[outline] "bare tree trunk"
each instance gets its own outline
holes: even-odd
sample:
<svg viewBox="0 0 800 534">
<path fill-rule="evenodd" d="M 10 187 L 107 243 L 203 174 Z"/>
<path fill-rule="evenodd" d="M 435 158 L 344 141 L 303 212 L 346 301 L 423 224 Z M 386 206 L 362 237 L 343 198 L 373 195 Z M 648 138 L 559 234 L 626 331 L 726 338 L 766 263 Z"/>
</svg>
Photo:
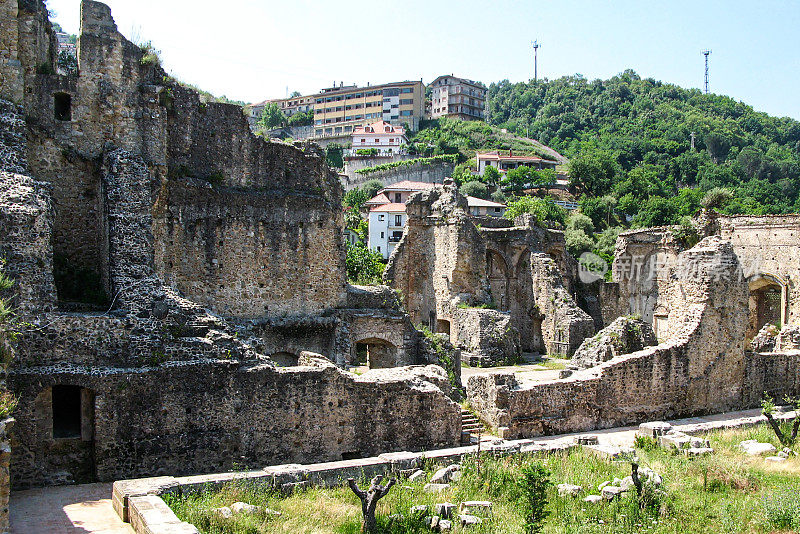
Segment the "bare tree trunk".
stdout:
<svg viewBox="0 0 800 534">
<path fill-rule="evenodd" d="M 351 489 L 359 498 L 362 504 L 363 523 L 362 532 L 367 533 L 373 533 L 377 531 L 377 523 L 375 515 L 375 511 L 378 500 L 385 496 L 396 482 L 394 478 L 390 478 L 385 486 L 380 485 L 384 475 L 377 475 L 372 480 L 369 489 L 366 491 L 359 489 L 353 478 L 348 478 L 348 484 Z"/>
<path fill-rule="evenodd" d="M 786 439 L 782 432 L 778 423 L 773 417 L 772 413 L 766 412 L 764 414 L 777 437 L 782 445 L 787 446 Z"/>
<path fill-rule="evenodd" d="M 632 475 L 632 479 L 637 492 L 637 495 L 641 496 L 642 492 L 642 483 L 639 477 L 638 472 L 639 467 L 637 463 L 631 461 Z"/>
<path fill-rule="evenodd" d="M 791 436 L 791 442 L 793 443 L 797 440 L 798 431 L 800 428 L 800 414 L 798 414 L 795 419 L 793 425 Z"/>
</svg>

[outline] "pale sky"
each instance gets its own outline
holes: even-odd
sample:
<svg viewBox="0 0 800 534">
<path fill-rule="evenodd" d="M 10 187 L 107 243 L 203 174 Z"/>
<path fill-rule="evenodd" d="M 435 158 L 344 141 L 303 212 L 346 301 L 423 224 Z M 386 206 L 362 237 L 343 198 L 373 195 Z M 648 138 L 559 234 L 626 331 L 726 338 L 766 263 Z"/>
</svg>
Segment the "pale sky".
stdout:
<svg viewBox="0 0 800 534">
<path fill-rule="evenodd" d="M 503 80 L 524 81 L 533 77 L 532 39 L 539 39 L 539 76 L 551 78 L 578 73 L 590 79 L 607 78 L 631 67 L 641 75 L 687 87 L 702 87 L 704 69 L 701 49 L 710 48 L 710 90 L 748 103 L 757 110 L 800 120 L 800 0 L 699 1 L 594 0 L 444 1 L 402 0 L 281 0 L 206 2 L 191 0 L 107 0 L 121 33 L 135 40 L 150 40 L 162 52 L 163 66 L 175 76 L 215 94 L 249 102 L 286 96 L 287 89 L 311 95 L 335 81 L 361 85 L 420 79 L 429 84 L 436 76 L 451 73 L 487 83 Z M 78 33 L 80 0 L 48 0 L 48 5 L 67 32 Z"/>
</svg>

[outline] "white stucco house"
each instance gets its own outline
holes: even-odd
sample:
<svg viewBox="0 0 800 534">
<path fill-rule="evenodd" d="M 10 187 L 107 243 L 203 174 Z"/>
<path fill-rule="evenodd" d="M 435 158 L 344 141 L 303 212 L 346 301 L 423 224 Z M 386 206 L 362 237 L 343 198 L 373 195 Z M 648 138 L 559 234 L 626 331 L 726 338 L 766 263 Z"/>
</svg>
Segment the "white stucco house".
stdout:
<svg viewBox="0 0 800 534">
<path fill-rule="evenodd" d="M 389 155 L 401 153 L 401 147 L 405 147 L 408 142 L 404 128 L 400 126 L 394 126 L 388 122 L 383 121 L 379 121 L 368 125 L 355 127 L 352 132 L 351 137 L 351 155 L 356 155 L 360 149 L 376 149 L 379 155 Z"/>
</svg>

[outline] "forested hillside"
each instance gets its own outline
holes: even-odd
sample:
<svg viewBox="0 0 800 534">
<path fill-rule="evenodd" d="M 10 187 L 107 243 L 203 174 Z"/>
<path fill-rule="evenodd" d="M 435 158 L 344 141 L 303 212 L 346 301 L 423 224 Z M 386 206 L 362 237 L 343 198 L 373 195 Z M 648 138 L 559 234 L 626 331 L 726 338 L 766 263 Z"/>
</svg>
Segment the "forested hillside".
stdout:
<svg viewBox="0 0 800 534">
<path fill-rule="evenodd" d="M 594 220 L 596 227 L 606 227 L 633 215 L 633 225 L 645 226 L 674 223 L 697 210 L 706 192 L 716 188 L 728 188 L 734 195 L 716 195 L 715 202 L 722 212 L 763 214 L 800 211 L 800 122 L 789 118 L 777 118 L 755 111 L 749 106 L 726 97 L 683 88 L 651 79 L 643 79 L 630 70 L 608 80 L 588 80 L 578 75 L 547 81 L 514 84 L 504 81 L 489 86 L 489 120 L 491 124 L 537 139 L 571 158 L 570 175 L 583 194 L 582 211 Z M 695 133 L 695 149 L 691 148 L 691 132 Z"/>
</svg>

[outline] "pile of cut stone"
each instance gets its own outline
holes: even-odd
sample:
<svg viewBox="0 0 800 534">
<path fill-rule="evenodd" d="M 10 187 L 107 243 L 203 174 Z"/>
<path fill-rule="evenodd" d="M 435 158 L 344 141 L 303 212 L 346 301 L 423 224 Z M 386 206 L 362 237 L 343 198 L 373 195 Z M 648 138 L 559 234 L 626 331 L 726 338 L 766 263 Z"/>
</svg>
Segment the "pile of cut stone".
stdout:
<svg viewBox="0 0 800 534">
<path fill-rule="evenodd" d="M 485 518 L 492 515 L 492 502 L 486 501 L 464 501 L 457 505 L 446 502 L 435 504 L 432 508 L 427 505 L 420 505 L 411 507 L 410 516 L 420 521 L 427 527 L 436 532 L 448 532 L 454 528 L 454 523 L 464 528 L 470 527 L 481 524 Z M 438 493 L 451 487 L 451 482 L 457 482 L 461 477 L 461 465 L 453 464 L 436 471 L 427 484 L 423 487 L 423 491 L 430 493 Z M 407 478 L 411 482 L 425 478 L 425 471 L 417 470 Z"/>
<path fill-rule="evenodd" d="M 583 498 L 583 502 L 593 503 L 597 503 L 605 501 L 611 501 L 619 497 L 624 493 L 630 491 L 635 491 L 635 487 L 632 476 L 630 475 L 622 479 L 616 478 L 610 481 L 605 481 L 598 486 L 598 490 L 600 494 L 590 494 Z M 657 489 L 662 485 L 662 477 L 651 469 L 646 467 L 640 467 L 638 471 L 639 478 L 644 486 L 648 484 Z M 567 483 L 557 484 L 558 495 L 565 496 L 577 497 L 584 491 L 581 486 Z"/>
<path fill-rule="evenodd" d="M 655 439 L 660 447 L 669 450 L 676 450 L 684 454 L 689 457 L 696 457 L 708 455 L 714 453 L 714 449 L 710 447 L 708 440 L 695 436 L 691 436 L 677 430 L 672 429 L 672 424 L 665 422 L 656 421 L 652 422 L 642 423 L 637 431 L 637 436 L 640 436 Z"/>
<path fill-rule="evenodd" d="M 739 447 L 745 454 L 752 456 L 760 456 L 764 454 L 774 453 L 777 451 L 776 447 L 769 443 L 758 442 L 757 440 L 747 440 L 740 442 Z M 764 458 L 765 461 L 774 462 L 782 462 L 788 459 L 792 455 L 796 455 L 798 454 L 791 449 L 786 447 L 776 454 Z"/>
</svg>

